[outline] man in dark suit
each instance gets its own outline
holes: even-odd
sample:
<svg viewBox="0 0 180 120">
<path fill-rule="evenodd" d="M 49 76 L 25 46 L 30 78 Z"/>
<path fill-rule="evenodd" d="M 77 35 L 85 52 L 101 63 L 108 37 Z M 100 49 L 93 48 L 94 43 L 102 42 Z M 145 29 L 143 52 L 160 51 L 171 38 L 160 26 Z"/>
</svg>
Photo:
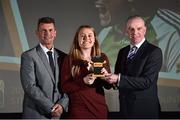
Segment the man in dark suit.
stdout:
<svg viewBox="0 0 180 120">
<path fill-rule="evenodd" d="M 53 18 L 47 17 L 43 17 L 39 19 L 36 33 L 39 38 L 39 44 L 35 47 L 23 53 L 21 57 L 21 64 L 20 73 L 22 86 L 24 90 L 23 113 L 23 118 L 43 119 L 60 118 L 62 114 L 67 108 L 68 102 L 69 100 L 66 94 L 63 94 L 58 87 L 60 83 L 59 78 L 59 70 L 61 70 L 59 64 L 61 64 L 66 54 L 63 52 L 54 48 L 54 44 L 53 44 L 56 36 L 55 21 Z"/>
<path fill-rule="evenodd" d="M 115 66 L 115 74 L 110 74 L 106 76 L 106 81 L 107 81 L 112 84 L 116 84 L 119 89 L 120 105 L 120 111 L 124 116 L 124 118 L 158 118 L 158 116 L 160 111 L 160 107 L 157 90 L 157 86 L 158 74 L 161 68 L 162 64 L 162 53 L 161 49 L 151 44 L 145 39 L 146 29 L 145 22 L 141 16 L 136 15 L 128 18 L 126 26 L 127 35 L 129 36 L 130 40 L 130 45 L 127 46 L 121 49 L 118 54 L 117 60 Z"/>
</svg>

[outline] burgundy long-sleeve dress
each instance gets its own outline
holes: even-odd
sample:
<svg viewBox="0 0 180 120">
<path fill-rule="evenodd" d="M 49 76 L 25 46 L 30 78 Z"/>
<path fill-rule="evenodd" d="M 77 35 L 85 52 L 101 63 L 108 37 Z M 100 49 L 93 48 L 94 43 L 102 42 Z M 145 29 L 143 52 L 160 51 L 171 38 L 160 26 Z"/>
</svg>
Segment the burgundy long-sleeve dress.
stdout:
<svg viewBox="0 0 180 120">
<path fill-rule="evenodd" d="M 72 61 L 70 60 L 70 56 L 67 56 L 64 61 L 62 68 L 61 75 L 61 83 L 62 91 L 68 94 L 70 100 L 68 112 L 68 118 L 77 119 L 90 119 L 97 118 L 95 119 L 102 118 L 100 119 L 107 118 L 108 112 L 108 108 L 105 99 L 103 87 L 107 89 L 109 89 L 112 87 L 107 82 L 99 78 L 96 79 L 92 85 L 86 85 L 83 81 L 83 77 L 90 73 L 89 72 L 87 69 L 87 64 L 84 64 L 85 62 L 81 60 Z M 79 64 L 80 68 L 80 75 L 76 75 L 75 77 L 72 77 L 71 72 L 71 64 Z M 101 55 L 106 62 L 106 63 L 104 66 L 108 72 L 110 72 L 110 68 L 108 59 L 106 55 L 102 53 Z"/>
</svg>

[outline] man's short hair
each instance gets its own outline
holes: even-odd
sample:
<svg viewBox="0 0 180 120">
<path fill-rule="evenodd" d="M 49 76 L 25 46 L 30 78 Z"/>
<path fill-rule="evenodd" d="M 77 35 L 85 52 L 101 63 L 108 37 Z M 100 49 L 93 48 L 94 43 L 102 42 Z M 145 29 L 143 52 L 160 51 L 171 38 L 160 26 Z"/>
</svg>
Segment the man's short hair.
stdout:
<svg viewBox="0 0 180 120">
<path fill-rule="evenodd" d="M 146 22 L 142 16 L 137 14 L 134 15 L 130 16 L 129 16 L 126 21 L 126 23 L 130 20 L 134 19 L 135 18 L 139 18 L 143 20 L 146 27 Z"/>
<path fill-rule="evenodd" d="M 53 23 L 55 27 L 55 22 L 54 18 L 48 17 L 41 17 L 40 19 L 39 17 L 37 28 L 39 28 L 39 25 L 42 23 Z"/>
</svg>

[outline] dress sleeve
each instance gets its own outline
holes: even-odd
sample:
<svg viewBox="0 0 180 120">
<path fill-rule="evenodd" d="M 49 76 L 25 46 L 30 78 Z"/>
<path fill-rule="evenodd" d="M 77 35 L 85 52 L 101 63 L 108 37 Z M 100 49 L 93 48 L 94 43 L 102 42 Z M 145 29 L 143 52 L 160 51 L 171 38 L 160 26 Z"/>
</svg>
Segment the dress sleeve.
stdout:
<svg viewBox="0 0 180 120">
<path fill-rule="evenodd" d="M 71 71 L 71 67 L 70 56 L 66 56 L 66 57 L 62 66 L 61 77 L 61 83 L 62 91 L 68 94 L 68 93 L 77 92 L 80 90 L 87 88 L 87 86 L 84 82 L 83 79 L 84 75 L 80 75 L 73 77 L 72 78 Z"/>
</svg>

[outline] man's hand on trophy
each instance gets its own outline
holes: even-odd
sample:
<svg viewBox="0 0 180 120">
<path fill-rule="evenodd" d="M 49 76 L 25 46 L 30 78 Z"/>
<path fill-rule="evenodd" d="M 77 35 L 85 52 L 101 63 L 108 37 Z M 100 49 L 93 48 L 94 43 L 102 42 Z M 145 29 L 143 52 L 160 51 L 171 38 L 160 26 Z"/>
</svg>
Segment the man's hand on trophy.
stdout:
<svg viewBox="0 0 180 120">
<path fill-rule="evenodd" d="M 108 71 L 103 67 L 101 70 L 101 72 L 104 76 L 109 75 Z"/>
<path fill-rule="evenodd" d="M 91 73 L 89 74 L 83 78 L 85 84 L 90 85 L 92 85 L 97 77 L 96 77 Z"/>
<path fill-rule="evenodd" d="M 105 77 L 105 79 L 108 83 L 113 84 L 118 82 L 118 80 L 119 76 L 115 74 L 109 74 L 108 76 L 108 73 Z"/>
</svg>

